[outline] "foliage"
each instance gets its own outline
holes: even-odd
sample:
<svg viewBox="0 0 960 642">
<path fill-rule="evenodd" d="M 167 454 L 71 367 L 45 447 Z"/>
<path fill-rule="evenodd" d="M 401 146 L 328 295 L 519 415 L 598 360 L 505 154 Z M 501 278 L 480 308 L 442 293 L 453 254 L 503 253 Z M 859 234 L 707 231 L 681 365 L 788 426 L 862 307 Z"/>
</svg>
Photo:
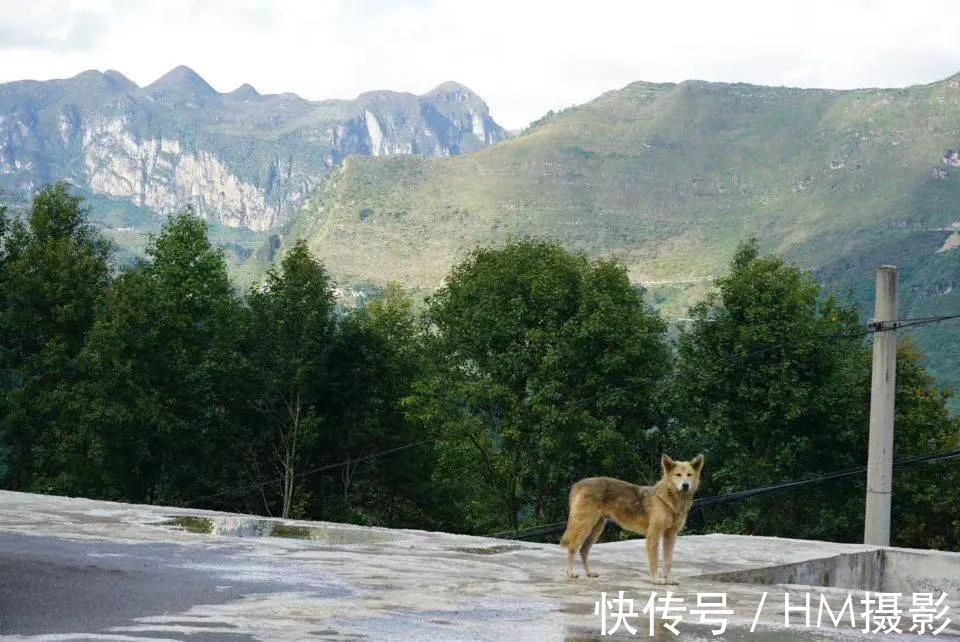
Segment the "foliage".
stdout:
<svg viewBox="0 0 960 642">
<path fill-rule="evenodd" d="M 707 462 L 715 462 L 706 488 L 710 494 L 722 494 L 849 468 L 861 464 L 866 427 L 861 406 L 860 376 L 863 333 L 854 310 L 839 305 L 832 297 L 821 298 L 818 285 L 796 268 L 773 256 L 760 256 L 755 242 L 740 246 L 727 276 L 717 282 L 717 291 L 690 311 L 695 321 L 679 338 L 677 367 L 672 388 L 674 412 L 682 427 L 672 435 L 680 450 L 703 449 Z M 709 526 L 715 530 L 810 538 L 853 540 L 858 536 L 848 516 L 859 514 L 854 505 L 863 497 L 848 486 L 822 487 L 788 496 L 739 504 Z"/>
<path fill-rule="evenodd" d="M 280 271 L 271 270 L 262 289 L 252 291 L 248 298 L 251 314 L 249 345 L 251 371 L 249 381 L 255 384 L 250 392 L 257 424 L 265 429 L 266 442 L 256 449 L 271 453 L 269 470 L 279 471 L 284 478 L 281 515 L 288 518 L 293 503 L 296 474 L 317 437 L 322 411 L 319 406 L 325 395 L 322 389 L 325 361 L 330 348 L 332 297 L 329 281 L 322 265 L 309 254 L 305 244 L 300 242 L 282 260 Z M 251 457 L 258 471 L 257 457 Z"/>
<path fill-rule="evenodd" d="M 960 467 L 954 459 L 909 469 L 895 471 L 891 529 L 893 544 L 906 547 L 960 550 Z M 938 386 L 923 364 L 923 356 L 912 341 L 899 339 L 897 355 L 895 434 L 894 453 L 897 460 L 957 448 L 960 444 L 960 421 L 946 410 L 951 392 Z M 866 373 L 861 387 L 868 391 L 869 381 Z"/>
<path fill-rule="evenodd" d="M 438 481 L 460 487 L 459 505 L 468 525 L 516 526 L 527 509 L 534 521 L 557 518 L 565 511 L 565 489 L 579 476 L 603 472 L 638 478 L 637 461 L 653 460 L 659 444 L 647 434 L 656 424 L 655 384 L 668 368 L 668 351 L 664 341 L 665 325 L 644 308 L 642 296 L 629 282 L 625 270 L 614 262 L 590 261 L 546 242 L 516 241 L 498 249 L 479 249 L 454 269 L 446 283 L 429 302 L 426 316 L 432 331 L 430 350 L 437 369 L 419 383 L 410 403 L 411 411 L 440 438 Z"/>
<path fill-rule="evenodd" d="M 411 154 L 346 162 L 320 189 L 308 208 L 288 224 L 284 238 L 306 238 L 314 251 L 326 257 L 333 277 L 345 288 L 359 281 L 398 280 L 428 293 L 473 246 L 496 246 L 513 237 L 535 234 L 592 257 L 618 255 L 634 280 L 646 281 L 661 313 L 676 317 L 709 292 L 711 279 L 723 275 L 741 240 L 755 234 L 764 250 L 782 254 L 792 263 L 817 272 L 818 280 L 846 299 L 852 289 L 864 319 L 872 313 L 872 272 L 876 265 L 892 262 L 902 267 L 901 311 L 904 316 L 923 317 L 960 310 L 960 250 L 941 251 L 960 217 L 960 168 L 944 163 L 945 151 L 958 147 L 955 131 L 960 105 L 956 78 L 909 88 L 832 91 L 692 81 L 677 84 L 637 82 L 545 119 L 516 137 L 475 153 L 428 161 Z M 933 324 L 915 331 L 929 368 L 945 384 L 960 385 L 960 333 Z M 373 214 L 361 221 L 361 209 Z"/>
<path fill-rule="evenodd" d="M 231 409 L 239 399 L 235 382 L 244 360 L 239 341 L 244 319 L 240 302 L 231 287 L 221 254 L 210 246 L 204 222 L 190 211 L 172 217 L 146 251 L 152 260 L 123 271 L 110 289 L 103 312 L 98 318 L 84 347 L 83 358 L 86 374 L 81 419 L 89 443 L 96 443 L 97 454 L 76 453 L 93 458 L 101 479 L 88 482 L 99 485 L 104 494 L 134 501 L 174 503 L 213 490 L 232 476 L 237 440 L 231 433 Z"/>
<path fill-rule="evenodd" d="M 50 474 L 63 454 L 62 439 L 70 436 L 74 429 L 67 402 L 78 377 L 78 357 L 109 278 L 109 244 L 88 223 L 81 199 L 71 194 L 67 185 L 59 182 L 38 192 L 26 223 L 0 215 L 0 356 L 0 436 L 11 452 L 6 485 L 15 490 L 46 490 L 50 485 Z"/>
<path fill-rule="evenodd" d="M 712 467 L 703 490 L 711 496 L 858 467 L 866 463 L 870 386 L 870 353 L 863 344 L 864 333 L 853 310 L 839 305 L 832 296 L 823 297 L 815 281 L 778 257 L 760 255 L 754 242 L 740 246 L 727 277 L 717 282 L 717 292 L 690 311 L 696 322 L 679 338 L 677 367 L 671 387 L 674 414 L 682 426 L 671 435 L 679 450 L 702 446 Z M 694 517 L 690 525 L 706 530 L 858 542 L 862 538 L 864 485 L 847 481 L 827 483 L 769 499 L 752 500 Z M 936 387 L 922 364 L 920 354 L 909 340 L 901 340 L 898 350 L 895 457 L 903 458 L 955 447 L 960 441 L 960 426 L 947 410 L 949 393 Z M 954 463 L 896 472 L 894 498 L 895 542 L 901 545 L 957 548 L 960 543 L 955 516 L 960 503 Z"/>
<path fill-rule="evenodd" d="M 191 211 L 172 216 L 147 247 L 147 260 L 111 272 L 110 245 L 88 226 L 81 200 L 62 184 L 43 189 L 24 220 L 0 211 L 0 451 L 8 454 L 0 481 L 8 488 L 394 526 L 486 533 L 564 519 L 570 482 L 585 476 L 609 475 L 646 483 L 657 477 L 661 451 L 685 458 L 704 451 L 707 461 L 703 495 L 722 494 L 859 466 L 866 461 L 871 355 L 854 308 L 825 293 L 812 277 L 778 256 L 761 255 L 756 242 L 741 245 L 715 292 L 689 312 L 694 321 L 668 346 L 665 326 L 616 260 L 591 260 L 548 241 L 522 240 L 472 251 L 422 309 L 395 283 L 351 308 L 336 305 L 327 269 L 302 242 L 294 245 L 263 285 L 240 295 L 229 281 L 222 253 L 211 246 L 207 225 Z M 862 537 L 863 484 L 834 481 L 770 499 L 756 499 L 692 515 L 691 529 L 853 541 Z M 893 541 L 904 546 L 960 549 L 960 468 L 952 461 L 895 472 Z M 960 424 L 949 412 L 950 393 L 935 382 L 917 345 L 904 332 L 898 348 L 895 453 L 900 459 L 960 445 Z"/>
<path fill-rule="evenodd" d="M 418 527 L 436 525 L 443 508 L 431 494 L 432 449 L 426 441 L 429 436 L 423 427 L 407 420 L 400 402 L 410 394 L 412 383 L 428 369 L 422 348 L 421 331 L 411 298 L 399 285 L 393 283 L 365 304 L 340 319 L 330 357 L 330 369 L 324 388 L 327 399 L 325 420 L 326 426 L 319 439 L 320 460 L 324 462 L 350 462 L 324 477 L 312 479 L 310 488 L 316 499 L 311 507 L 314 514 L 358 523 Z M 403 449 L 385 457 L 363 458 L 379 452 L 392 451 L 398 448 Z"/>
</svg>

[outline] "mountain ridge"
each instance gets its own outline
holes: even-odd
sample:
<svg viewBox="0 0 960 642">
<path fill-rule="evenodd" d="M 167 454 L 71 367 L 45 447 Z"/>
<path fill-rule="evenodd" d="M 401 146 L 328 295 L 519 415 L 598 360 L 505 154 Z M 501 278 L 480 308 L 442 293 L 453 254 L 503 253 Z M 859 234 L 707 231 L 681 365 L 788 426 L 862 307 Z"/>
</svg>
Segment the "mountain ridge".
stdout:
<svg viewBox="0 0 960 642">
<path fill-rule="evenodd" d="M 353 99 L 307 100 L 293 93 L 261 94 L 247 83 L 230 92 L 219 92 L 189 67 L 179 65 L 143 88 L 115 70 L 87 70 L 72 77 L 45 81 L 26 80 L 0 84 L 0 189 L 26 200 L 41 184 L 65 179 L 96 196 L 126 201 L 162 214 L 193 205 L 201 214 L 221 224 L 261 231 L 270 229 L 293 214 L 323 175 L 351 155 L 423 154 L 429 156 L 447 156 L 472 151 L 506 138 L 506 132 L 492 119 L 485 101 L 461 84 L 438 92 L 442 85 L 422 95 L 387 91 L 366 92 Z M 449 101 L 448 92 L 459 91 L 460 100 Z"/>
<path fill-rule="evenodd" d="M 619 256 L 635 282 L 649 284 L 650 300 L 668 314 L 683 315 L 686 305 L 703 297 L 724 270 L 738 243 L 756 236 L 764 250 L 778 253 L 814 272 L 827 288 L 859 305 L 868 319 L 874 266 L 891 261 L 903 267 L 902 315 L 931 316 L 960 308 L 960 194 L 960 78 L 904 88 L 839 90 L 757 86 L 744 83 L 632 83 L 586 103 L 546 116 L 514 138 L 467 155 L 445 158 L 354 158 L 325 177 L 302 212 L 278 230 L 272 244 L 249 259 L 240 276 L 252 280 L 295 238 L 304 238 L 341 284 L 377 287 L 396 279 L 426 295 L 440 284 L 451 266 L 477 245 L 495 245 L 510 237 L 532 236 L 550 239 L 592 256 Z M 960 384 L 960 343 L 926 329 L 916 334 L 943 380 Z"/>
</svg>

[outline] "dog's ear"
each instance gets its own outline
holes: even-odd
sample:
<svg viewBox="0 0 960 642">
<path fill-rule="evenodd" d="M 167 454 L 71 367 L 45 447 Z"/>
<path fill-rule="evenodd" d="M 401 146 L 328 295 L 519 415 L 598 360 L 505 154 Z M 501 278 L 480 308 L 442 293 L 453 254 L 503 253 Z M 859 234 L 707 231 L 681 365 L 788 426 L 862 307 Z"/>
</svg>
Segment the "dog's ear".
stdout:
<svg viewBox="0 0 960 642">
<path fill-rule="evenodd" d="M 661 463 L 664 474 L 668 474 L 672 470 L 675 465 L 675 461 L 669 457 L 665 452 L 661 458 Z"/>
<path fill-rule="evenodd" d="M 704 456 L 701 454 L 699 454 L 690 462 L 695 471 L 700 472 L 703 466 L 704 462 Z"/>
</svg>

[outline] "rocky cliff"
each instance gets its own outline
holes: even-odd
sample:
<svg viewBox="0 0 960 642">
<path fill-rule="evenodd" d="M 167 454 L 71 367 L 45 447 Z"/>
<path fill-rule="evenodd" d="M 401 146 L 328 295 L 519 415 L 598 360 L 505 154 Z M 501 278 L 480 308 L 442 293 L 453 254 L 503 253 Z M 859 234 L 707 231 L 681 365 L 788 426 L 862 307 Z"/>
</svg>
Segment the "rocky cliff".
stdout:
<svg viewBox="0 0 960 642">
<path fill-rule="evenodd" d="M 385 91 L 367 92 L 352 100 L 307 101 L 293 94 L 261 95 L 248 84 L 228 93 L 219 93 L 192 70 L 180 66 L 144 88 L 115 71 L 88 71 L 66 80 L 12 82 L 0 85 L 0 190 L 27 199 L 40 184 L 63 179 L 95 194 L 126 200 L 164 214 L 191 204 L 203 215 L 228 226 L 263 231 L 290 217 L 326 172 L 347 157 L 416 154 L 433 157 L 458 155 L 502 140 L 507 134 L 490 116 L 486 104 L 466 87 L 449 81 L 423 95 Z"/>
</svg>

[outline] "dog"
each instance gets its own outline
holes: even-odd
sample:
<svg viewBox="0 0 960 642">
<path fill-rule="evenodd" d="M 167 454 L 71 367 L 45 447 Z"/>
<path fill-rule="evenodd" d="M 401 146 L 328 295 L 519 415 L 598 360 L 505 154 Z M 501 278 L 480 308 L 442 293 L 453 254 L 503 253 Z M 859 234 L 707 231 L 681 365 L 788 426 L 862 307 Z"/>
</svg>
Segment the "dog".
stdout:
<svg viewBox="0 0 960 642">
<path fill-rule="evenodd" d="M 597 577 L 598 573 L 591 571 L 587 560 L 591 548 L 603 530 L 607 520 L 614 520 L 621 528 L 645 535 L 650 579 L 655 584 L 678 584 L 671 576 L 673 556 L 677 535 L 684 526 L 699 484 L 704 458 L 702 454 L 687 462 L 674 460 L 664 453 L 661 458 L 663 476 L 655 486 L 640 486 L 613 478 L 601 477 L 583 479 L 572 486 L 569 497 L 569 514 L 567 527 L 559 545 L 567 550 L 567 576 L 573 578 L 579 577 L 573 567 L 575 553 L 579 551 L 586 577 Z M 659 548 L 661 537 L 663 541 L 664 576 L 658 577 Z"/>
</svg>

